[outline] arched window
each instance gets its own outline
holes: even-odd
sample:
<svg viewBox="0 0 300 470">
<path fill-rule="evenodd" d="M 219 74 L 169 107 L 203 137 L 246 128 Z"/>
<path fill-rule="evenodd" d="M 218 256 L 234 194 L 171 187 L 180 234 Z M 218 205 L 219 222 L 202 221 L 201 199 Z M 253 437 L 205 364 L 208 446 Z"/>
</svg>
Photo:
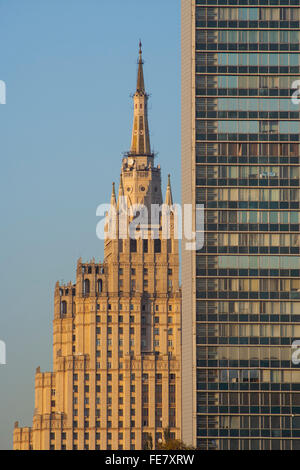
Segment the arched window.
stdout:
<svg viewBox="0 0 300 470">
<path fill-rule="evenodd" d="M 84 280 L 84 295 L 89 295 L 90 293 L 90 283 L 89 279 L 85 279 L 87 280 Z"/>
<path fill-rule="evenodd" d="M 67 313 L 67 303 L 66 301 L 62 301 L 61 304 L 61 315 L 66 315 Z"/>
<path fill-rule="evenodd" d="M 103 284 L 102 279 L 99 279 L 97 283 L 97 287 L 98 293 L 102 293 Z"/>
</svg>

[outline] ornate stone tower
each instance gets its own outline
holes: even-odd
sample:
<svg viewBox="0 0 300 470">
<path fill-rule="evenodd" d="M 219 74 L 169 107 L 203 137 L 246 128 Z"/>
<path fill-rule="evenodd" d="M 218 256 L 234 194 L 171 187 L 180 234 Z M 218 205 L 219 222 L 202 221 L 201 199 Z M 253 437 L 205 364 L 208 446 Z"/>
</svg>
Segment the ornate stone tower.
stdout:
<svg viewBox="0 0 300 470">
<path fill-rule="evenodd" d="M 179 262 L 178 241 L 174 237 L 174 219 L 171 211 L 170 238 L 164 240 L 161 221 L 154 227 L 147 224 L 138 227 L 135 237 L 130 238 L 123 230 L 134 218 L 130 215 L 123 221 L 117 216 L 115 237 L 109 236 L 105 242 L 103 263 L 77 261 L 76 285 L 56 285 L 53 351 L 53 373 L 42 373 L 37 368 L 35 390 L 35 411 L 32 428 L 19 428 L 16 422 L 14 434 L 14 449 L 76 449 L 105 450 L 155 448 L 162 437 L 164 428 L 169 428 L 173 438 L 181 438 L 181 293 L 179 283 Z M 133 97 L 134 116 L 131 149 L 123 159 L 121 171 L 118 201 L 116 196 L 114 183 L 111 199 L 111 209 L 107 222 L 115 214 L 119 215 L 125 200 L 129 209 L 137 205 L 144 205 L 151 215 L 151 204 L 163 204 L 160 167 L 155 165 L 150 145 L 147 110 L 148 96 L 145 91 L 141 45 L 140 43 L 137 89 Z M 173 204 L 171 186 L 169 177 L 165 201 L 170 208 Z"/>
</svg>

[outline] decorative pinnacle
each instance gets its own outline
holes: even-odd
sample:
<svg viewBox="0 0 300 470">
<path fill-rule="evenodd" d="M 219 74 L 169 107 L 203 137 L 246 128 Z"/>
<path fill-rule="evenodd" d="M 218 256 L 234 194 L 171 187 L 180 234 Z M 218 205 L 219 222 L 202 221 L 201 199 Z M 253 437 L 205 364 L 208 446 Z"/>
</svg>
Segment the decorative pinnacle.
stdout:
<svg viewBox="0 0 300 470">
<path fill-rule="evenodd" d="M 112 206 L 116 206 L 116 199 L 115 188 L 115 184 L 113 181 L 112 186 L 111 204 Z"/>
<path fill-rule="evenodd" d="M 166 195 L 165 203 L 170 206 L 174 205 L 173 204 L 173 201 L 171 185 L 171 178 L 169 173 L 168 177 L 168 181 Z"/>
<path fill-rule="evenodd" d="M 123 180 L 122 175 L 121 173 L 120 180 L 120 187 L 123 191 Z"/>
</svg>

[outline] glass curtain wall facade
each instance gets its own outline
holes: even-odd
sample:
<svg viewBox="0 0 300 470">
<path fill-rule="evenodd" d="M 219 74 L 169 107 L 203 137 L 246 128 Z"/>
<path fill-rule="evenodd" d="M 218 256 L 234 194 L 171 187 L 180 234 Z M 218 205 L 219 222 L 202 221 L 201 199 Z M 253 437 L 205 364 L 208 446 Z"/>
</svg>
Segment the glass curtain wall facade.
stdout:
<svg viewBox="0 0 300 470">
<path fill-rule="evenodd" d="M 205 247 L 196 253 L 183 252 L 183 407 L 183 437 L 200 449 L 237 450 L 300 450 L 300 370 L 292 343 L 300 337 L 300 271 L 299 196 L 300 106 L 292 96 L 295 92 L 295 81 L 300 80 L 300 15 L 299 0 L 216 0 L 182 0 L 183 26 L 183 186 L 190 185 L 190 193 L 183 188 L 183 202 L 205 205 Z M 192 366 L 186 368 L 186 360 L 191 360 Z"/>
</svg>

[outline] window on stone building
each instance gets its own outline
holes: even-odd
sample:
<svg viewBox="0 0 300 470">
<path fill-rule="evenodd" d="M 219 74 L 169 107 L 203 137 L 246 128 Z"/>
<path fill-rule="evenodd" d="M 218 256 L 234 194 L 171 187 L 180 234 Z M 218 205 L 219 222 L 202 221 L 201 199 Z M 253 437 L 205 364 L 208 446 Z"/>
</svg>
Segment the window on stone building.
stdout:
<svg viewBox="0 0 300 470">
<path fill-rule="evenodd" d="M 90 293 L 90 283 L 89 279 L 85 279 L 84 282 L 84 295 L 89 295 Z"/>
<path fill-rule="evenodd" d="M 156 239 L 155 241 L 154 239 L 154 252 L 157 253 L 161 253 L 161 241 L 160 239 Z"/>
<path fill-rule="evenodd" d="M 131 238 L 130 243 L 130 252 L 132 253 L 136 253 L 137 251 L 137 240 L 132 240 Z"/>
<path fill-rule="evenodd" d="M 62 301 L 61 304 L 61 315 L 66 315 L 67 313 L 67 303 L 66 301 Z"/>
</svg>

